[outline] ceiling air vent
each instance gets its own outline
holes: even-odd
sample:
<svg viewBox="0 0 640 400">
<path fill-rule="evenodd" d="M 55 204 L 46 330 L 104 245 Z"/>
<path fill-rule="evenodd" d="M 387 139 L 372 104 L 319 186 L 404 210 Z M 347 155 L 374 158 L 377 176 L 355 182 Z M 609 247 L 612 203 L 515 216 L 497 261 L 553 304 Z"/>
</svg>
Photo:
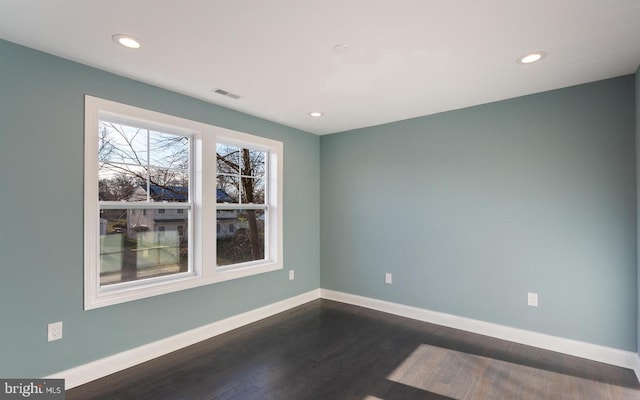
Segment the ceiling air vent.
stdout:
<svg viewBox="0 0 640 400">
<path fill-rule="evenodd" d="M 213 89 L 212 92 L 234 99 L 238 99 L 241 97 L 238 95 L 219 88 L 215 88 L 217 89 Z"/>
</svg>

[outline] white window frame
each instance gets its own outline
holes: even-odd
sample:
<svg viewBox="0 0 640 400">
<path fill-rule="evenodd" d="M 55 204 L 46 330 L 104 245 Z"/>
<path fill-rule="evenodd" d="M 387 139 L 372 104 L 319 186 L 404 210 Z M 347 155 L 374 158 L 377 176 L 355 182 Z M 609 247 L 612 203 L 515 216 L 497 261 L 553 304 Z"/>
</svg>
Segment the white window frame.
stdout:
<svg viewBox="0 0 640 400">
<path fill-rule="evenodd" d="M 86 95 L 85 100 L 84 256 L 84 306 L 87 310 L 253 275 L 283 269 L 283 143 L 278 141 L 214 126 Z M 172 133 L 177 132 L 190 137 L 192 143 L 191 158 L 190 207 L 188 211 L 191 215 L 187 232 L 189 236 L 189 259 L 190 267 L 188 272 L 104 286 L 100 287 L 99 264 L 99 223 L 97 135 L 98 121 L 104 114 Z M 222 267 L 216 267 L 217 207 L 216 200 L 216 142 L 235 144 L 258 150 L 264 150 L 268 155 L 268 222 L 265 233 L 265 260 Z M 154 208 L 171 208 L 169 203 Z"/>
</svg>

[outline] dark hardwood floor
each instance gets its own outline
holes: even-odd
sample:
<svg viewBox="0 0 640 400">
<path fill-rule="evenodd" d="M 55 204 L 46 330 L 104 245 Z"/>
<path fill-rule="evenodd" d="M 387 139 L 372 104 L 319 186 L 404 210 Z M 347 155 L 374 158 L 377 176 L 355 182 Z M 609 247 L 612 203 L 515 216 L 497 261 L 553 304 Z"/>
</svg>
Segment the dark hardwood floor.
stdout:
<svg viewBox="0 0 640 400">
<path fill-rule="evenodd" d="M 318 300 L 73 389 L 66 392 L 67 400 L 84 399 L 223 399 L 227 400 L 270 399 L 276 400 L 339 399 L 373 400 L 378 399 L 438 399 L 442 400 L 483 399 L 580 399 L 615 400 L 640 399 L 640 387 L 633 371 L 548 351 L 327 300 Z"/>
</svg>

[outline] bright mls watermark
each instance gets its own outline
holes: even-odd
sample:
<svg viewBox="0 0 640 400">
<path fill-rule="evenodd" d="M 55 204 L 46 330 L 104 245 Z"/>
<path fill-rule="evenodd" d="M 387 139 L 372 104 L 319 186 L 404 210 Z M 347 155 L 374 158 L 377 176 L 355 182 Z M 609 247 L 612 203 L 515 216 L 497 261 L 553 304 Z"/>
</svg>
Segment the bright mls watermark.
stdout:
<svg viewBox="0 0 640 400">
<path fill-rule="evenodd" d="M 0 400 L 19 399 L 52 400 L 65 400 L 65 384 L 64 379 L 0 379 Z"/>
</svg>

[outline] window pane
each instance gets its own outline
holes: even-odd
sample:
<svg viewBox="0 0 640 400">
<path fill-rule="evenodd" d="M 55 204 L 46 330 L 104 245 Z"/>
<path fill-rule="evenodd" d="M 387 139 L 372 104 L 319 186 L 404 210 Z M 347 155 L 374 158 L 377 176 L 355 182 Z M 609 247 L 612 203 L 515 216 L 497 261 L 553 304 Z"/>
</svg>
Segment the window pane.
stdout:
<svg viewBox="0 0 640 400">
<path fill-rule="evenodd" d="M 100 224 L 100 286 L 172 274 L 188 271 L 188 260 L 187 213 L 179 214 L 177 209 L 166 209 L 166 214 L 160 215 L 157 209 L 105 209 L 101 211 Z"/>
<path fill-rule="evenodd" d="M 134 166 L 112 163 L 101 163 L 99 166 L 98 176 L 99 190 L 99 201 L 147 201 L 146 189 L 146 177 L 147 175 L 146 168 L 139 166 Z"/>
<path fill-rule="evenodd" d="M 175 135 L 151 131 L 149 135 L 149 151 L 150 165 L 156 167 L 187 170 L 189 165 L 189 139 L 186 137 Z"/>
<path fill-rule="evenodd" d="M 265 217 L 264 210 L 217 210 L 217 266 L 225 266 L 240 263 L 264 259 L 265 255 L 265 237 L 264 233 Z"/>
<path fill-rule="evenodd" d="M 99 201 L 146 201 L 187 202 L 189 190 L 189 138 L 181 136 L 153 131 L 100 120 L 99 139 Z"/>
<path fill-rule="evenodd" d="M 267 152 L 231 146 L 221 144 L 217 144 L 217 203 L 265 204 L 265 192 L 266 164 Z"/>
<path fill-rule="evenodd" d="M 217 177 L 217 188 L 216 203 L 238 203 L 240 191 L 239 184 L 239 179 L 237 176 L 219 175 Z"/>
<path fill-rule="evenodd" d="M 150 196 L 153 201 L 174 202 L 188 202 L 189 186 L 189 177 L 188 172 L 157 168 L 152 168 L 150 171 L 149 181 L 150 179 Z"/>
<path fill-rule="evenodd" d="M 230 146 L 222 144 L 216 144 L 216 151 L 217 173 L 220 174 L 226 174 L 239 175 L 240 157 L 240 150 L 238 147 Z"/>
<path fill-rule="evenodd" d="M 100 161 L 107 161 L 137 165 L 147 165 L 147 130 L 105 121 L 99 121 L 99 126 L 98 155 Z"/>
<path fill-rule="evenodd" d="M 264 178 L 253 178 L 243 177 L 241 181 L 242 181 L 242 203 L 247 204 L 265 204 L 265 193 Z"/>
<path fill-rule="evenodd" d="M 247 149 L 242 149 L 242 172 L 241 170 L 243 176 L 253 176 L 257 177 L 265 175 L 265 166 L 266 154 L 265 152 Z"/>
</svg>

